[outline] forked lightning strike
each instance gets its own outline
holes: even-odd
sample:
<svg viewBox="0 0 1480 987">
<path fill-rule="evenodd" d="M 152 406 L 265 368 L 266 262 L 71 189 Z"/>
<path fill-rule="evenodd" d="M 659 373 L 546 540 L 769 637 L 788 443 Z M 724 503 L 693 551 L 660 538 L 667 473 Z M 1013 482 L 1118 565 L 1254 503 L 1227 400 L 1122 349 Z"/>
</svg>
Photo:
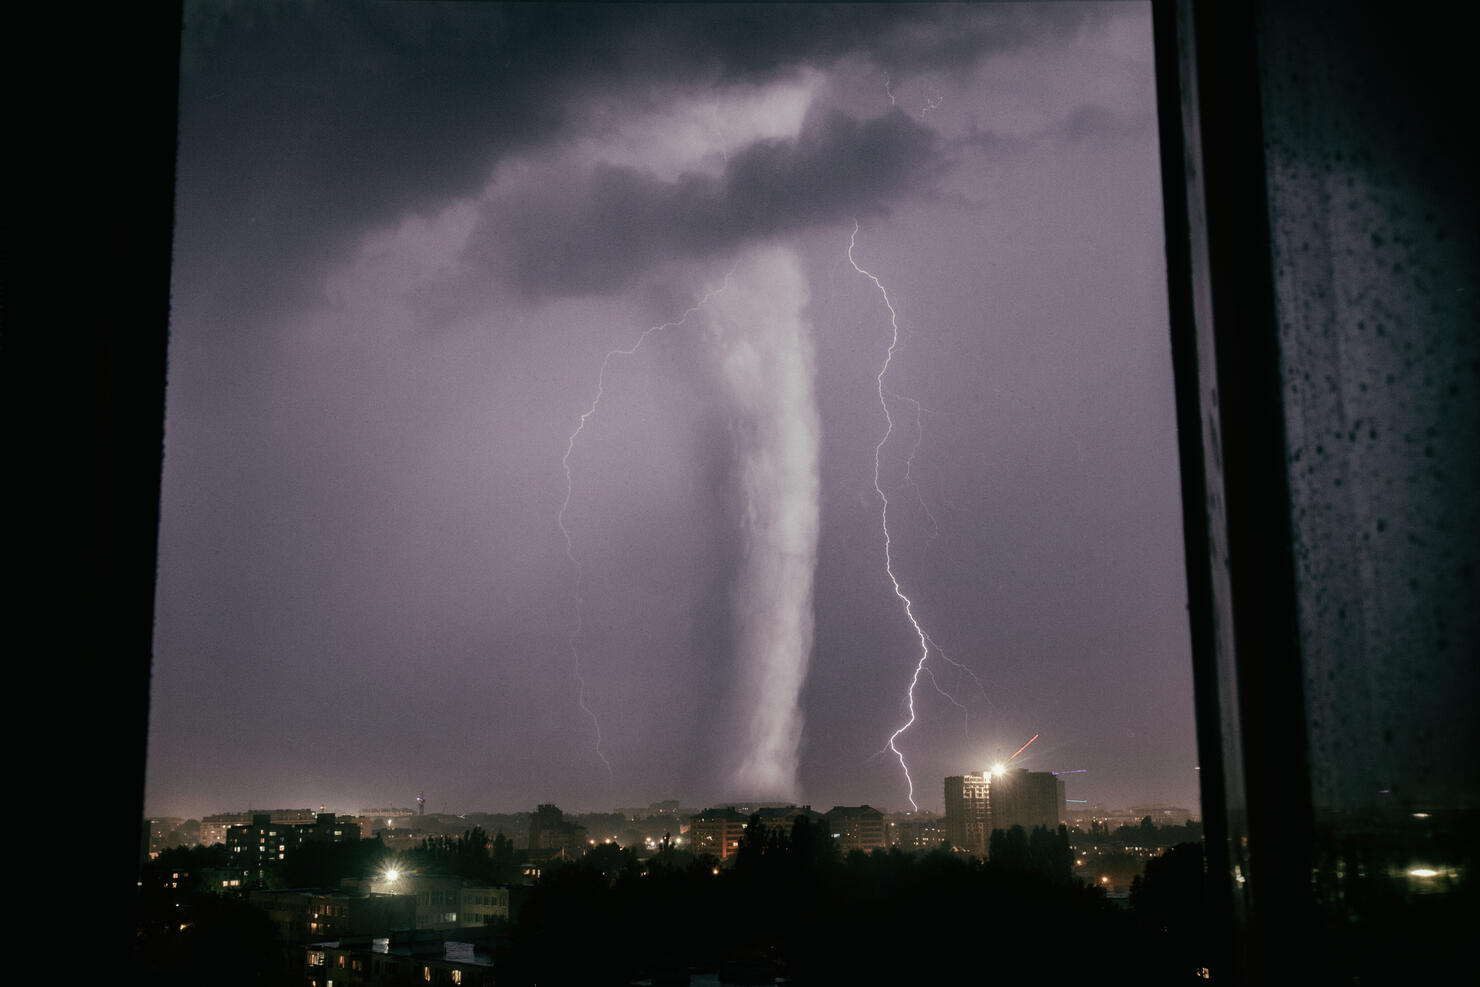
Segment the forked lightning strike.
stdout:
<svg viewBox="0 0 1480 987">
<path fill-rule="evenodd" d="M 916 719 L 915 690 L 929 655 L 929 639 L 914 614 L 912 600 L 905 594 L 893 569 L 892 539 L 889 527 L 889 499 L 881 487 L 881 452 L 894 431 L 894 420 L 887 400 L 884 381 L 899 342 L 898 316 L 886 289 L 878 277 L 859 266 L 853 255 L 859 225 L 856 220 L 847 251 L 848 259 L 856 271 L 870 280 L 878 289 L 890 313 L 892 338 L 876 380 L 878 397 L 886 418 L 886 431 L 875 447 L 873 483 L 881 504 L 881 524 L 884 540 L 886 570 L 895 594 L 902 603 L 905 613 L 919 640 L 921 651 L 914 668 L 907 694 L 908 720 L 890 735 L 885 748 L 895 754 L 906 777 L 908 799 L 912 808 L 919 810 L 913 796 L 913 780 L 906 760 L 896 743 L 897 739 L 913 725 Z"/>
<path fill-rule="evenodd" d="M 953 695 L 945 691 L 926 664 L 932 650 L 948 663 L 970 676 L 981 692 L 984 699 L 988 698 L 982 683 L 972 670 L 947 656 L 926 632 L 915 616 L 913 601 L 905 594 L 893 568 L 892 537 L 889 527 L 889 499 L 882 488 L 881 477 L 882 450 L 894 433 L 895 422 L 889 406 L 890 396 L 913 404 L 916 414 L 916 437 L 906 464 L 905 479 L 925 505 L 911 474 L 922 431 L 920 417 L 922 409 L 918 401 L 887 390 L 884 382 L 899 343 L 898 316 L 886 289 L 878 277 L 859 266 L 853 254 L 859 226 L 856 219 L 847 250 L 848 260 L 856 271 L 870 280 L 878 289 L 890 314 L 891 342 L 876 379 L 878 397 L 886 419 L 886 429 L 874 450 L 874 488 L 881 502 L 881 526 L 884 538 L 886 573 L 920 644 L 921 652 L 915 665 L 906 696 L 909 714 L 906 722 L 891 734 L 885 748 L 897 757 L 906 778 L 909 802 L 913 808 L 919 809 L 913 797 L 913 780 L 906 760 L 896 741 L 916 722 L 915 690 L 922 674 L 928 675 L 937 692 L 966 712 L 966 707 Z M 935 516 L 925 506 L 925 512 L 930 521 L 932 540 L 937 532 Z"/>
<path fill-rule="evenodd" d="M 903 481 L 915 491 L 917 502 L 929 521 L 930 527 L 929 541 L 934 541 L 939 532 L 937 519 L 930 509 L 913 477 L 914 462 L 923 438 L 923 406 L 916 399 L 890 391 L 889 396 L 897 400 L 911 404 L 915 410 L 915 435 L 911 450 L 906 462 Z"/>
<path fill-rule="evenodd" d="M 573 481 L 570 460 L 577 441 L 590 419 L 595 415 L 604 394 L 605 375 L 613 357 L 633 357 L 651 336 L 682 325 L 687 319 L 700 310 L 714 297 L 728 288 L 734 271 L 733 266 L 719 287 L 709 290 L 677 320 L 647 328 L 630 347 L 613 349 L 606 353 L 599 368 L 595 395 L 589 407 L 579 418 L 577 425 L 569 437 L 562 463 L 566 484 L 565 496 L 557 516 L 557 523 L 564 538 L 567 557 L 575 571 L 574 604 L 575 621 L 568 643 L 572 659 L 572 670 L 578 686 L 577 699 L 580 708 L 592 722 L 595 733 L 595 753 L 605 767 L 610 781 L 614 781 L 614 771 L 602 748 L 603 738 L 599 719 L 586 701 L 580 659 L 579 642 L 583 629 L 583 569 L 574 552 L 572 538 L 565 521 L 573 494 Z"/>
</svg>

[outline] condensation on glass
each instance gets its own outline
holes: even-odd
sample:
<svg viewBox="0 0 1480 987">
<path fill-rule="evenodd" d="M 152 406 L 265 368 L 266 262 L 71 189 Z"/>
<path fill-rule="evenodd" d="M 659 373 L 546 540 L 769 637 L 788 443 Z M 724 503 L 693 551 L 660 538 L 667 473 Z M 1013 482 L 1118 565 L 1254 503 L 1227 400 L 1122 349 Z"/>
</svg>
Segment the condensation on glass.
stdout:
<svg viewBox="0 0 1480 987">
<path fill-rule="evenodd" d="M 1317 902 L 1328 915 L 1367 927 L 1443 919 L 1441 899 L 1469 895 L 1477 786 L 1477 659 L 1480 655 L 1480 493 L 1480 287 L 1473 183 L 1457 155 L 1460 92 L 1440 83 L 1457 72 L 1430 67 L 1452 47 L 1441 23 L 1399 24 L 1377 11 L 1308 3 L 1304 13 L 1262 4 L 1259 37 L 1261 101 L 1276 315 L 1278 321 L 1299 635 L 1315 845 L 1312 866 Z"/>
<path fill-rule="evenodd" d="M 1170 0 L 1157 6 L 1163 73 L 1175 47 L 1184 147 L 1163 151 L 1169 174 L 1186 180 L 1185 228 L 1172 223 L 1173 282 L 1174 338 L 1183 341 L 1178 387 L 1185 446 L 1202 465 L 1183 469 L 1189 522 L 1207 542 L 1189 553 L 1191 584 L 1210 602 L 1194 623 L 1204 764 L 1217 762 L 1223 803 L 1224 888 L 1236 937 L 1227 972 L 1246 984 L 1280 978 L 1331 983 L 1448 982 L 1467 963 L 1461 946 L 1473 919 L 1480 746 L 1480 590 L 1480 221 L 1466 140 L 1469 30 L 1456 15 L 1413 17 L 1373 3 L 1261 0 L 1248 8 Z M 1178 205 L 1184 189 L 1168 186 L 1168 202 Z"/>
</svg>

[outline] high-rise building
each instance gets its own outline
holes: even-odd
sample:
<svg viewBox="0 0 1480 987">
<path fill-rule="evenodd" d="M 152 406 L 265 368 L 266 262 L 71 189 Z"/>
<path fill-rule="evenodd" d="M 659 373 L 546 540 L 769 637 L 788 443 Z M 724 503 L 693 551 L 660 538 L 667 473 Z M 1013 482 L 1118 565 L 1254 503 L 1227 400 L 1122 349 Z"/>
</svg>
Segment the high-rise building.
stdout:
<svg viewBox="0 0 1480 987">
<path fill-rule="evenodd" d="M 1029 833 L 1036 827 L 1057 828 L 1062 814 L 1062 789 L 1056 776 L 1050 772 L 1032 772 L 1025 769 L 1015 769 L 993 774 L 989 782 L 989 831 L 1020 826 Z"/>
<path fill-rule="evenodd" d="M 953 848 L 985 856 L 990 830 L 989 822 L 989 776 L 985 773 L 969 773 L 961 776 L 953 776 L 945 778 L 945 809 L 946 837 Z"/>
<path fill-rule="evenodd" d="M 983 772 L 945 778 L 946 835 L 953 848 L 981 855 L 986 854 L 992 831 L 1020 826 L 1029 831 L 1038 826 L 1057 828 L 1062 814 L 1062 787 L 1052 773 L 1016 769 L 997 773 Z"/>
</svg>

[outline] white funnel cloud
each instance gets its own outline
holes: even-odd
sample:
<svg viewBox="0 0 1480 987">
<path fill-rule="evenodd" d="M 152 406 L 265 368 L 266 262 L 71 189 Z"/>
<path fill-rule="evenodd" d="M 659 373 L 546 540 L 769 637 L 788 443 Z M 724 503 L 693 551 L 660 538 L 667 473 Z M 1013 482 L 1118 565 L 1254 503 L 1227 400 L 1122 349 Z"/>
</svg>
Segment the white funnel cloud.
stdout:
<svg viewBox="0 0 1480 987">
<path fill-rule="evenodd" d="M 743 555 L 732 593 L 736 641 L 738 742 L 730 748 L 741 759 L 731 778 L 732 790 L 750 797 L 792 799 L 798 796 L 798 761 L 803 729 L 800 695 L 811 653 L 814 630 L 813 589 L 819 527 L 820 420 L 815 398 L 813 342 L 804 314 L 809 295 L 799 259 L 791 249 L 768 247 L 755 250 L 737 265 L 730 290 L 716 297 L 709 312 L 711 331 L 720 353 L 720 379 L 730 401 L 735 459 L 742 505 Z"/>
</svg>

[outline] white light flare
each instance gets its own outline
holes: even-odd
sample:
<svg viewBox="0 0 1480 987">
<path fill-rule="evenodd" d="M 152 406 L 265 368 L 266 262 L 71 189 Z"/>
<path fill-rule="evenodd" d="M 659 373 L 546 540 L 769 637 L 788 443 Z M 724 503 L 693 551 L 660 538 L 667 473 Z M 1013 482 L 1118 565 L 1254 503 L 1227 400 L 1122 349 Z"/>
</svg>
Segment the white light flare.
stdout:
<svg viewBox="0 0 1480 987">
<path fill-rule="evenodd" d="M 651 336 L 680 326 L 728 287 L 734 271 L 733 266 L 719 287 L 707 290 L 702 297 L 676 320 L 645 329 L 630 347 L 608 350 L 601 363 L 597 378 L 595 396 L 586 411 L 580 415 L 577 425 L 568 438 L 567 447 L 561 461 L 566 483 L 565 496 L 557 516 L 557 522 L 564 539 L 567 558 L 575 571 L 574 598 L 574 624 L 568 639 L 573 674 L 577 683 L 577 704 L 592 722 L 595 735 L 594 752 L 605 768 L 610 782 L 614 782 L 613 767 L 602 749 L 603 737 L 599 719 L 586 701 L 584 678 L 581 673 L 580 638 L 584 630 L 583 615 L 584 600 L 582 593 L 583 569 L 574 552 L 572 537 L 565 520 L 573 495 L 573 479 L 570 461 L 577 441 L 590 419 L 595 415 L 604 394 L 605 375 L 613 357 L 629 357 L 635 355 Z"/>
<path fill-rule="evenodd" d="M 929 639 L 913 612 L 913 602 L 904 592 L 893 569 L 892 540 L 889 528 L 889 500 L 882 488 L 880 479 L 882 450 L 894 432 L 894 420 L 889 408 L 884 382 L 899 342 L 898 316 L 886 289 L 878 277 L 859 266 L 853 255 L 859 225 L 856 219 L 847 250 L 848 259 L 856 271 L 870 280 L 878 289 L 890 313 L 891 329 L 891 342 L 876 379 L 878 397 L 886 419 L 886 430 L 876 446 L 874 456 L 874 488 L 881 502 L 881 526 L 884 538 L 886 571 L 896 596 L 902 602 L 905 614 L 916 634 L 922 651 L 915 665 L 906 696 L 909 714 L 907 720 L 891 734 L 886 745 L 899 761 L 907 782 L 907 797 L 913 809 L 919 808 L 913 797 L 913 782 L 907 761 L 895 742 L 916 722 L 915 691 L 929 654 Z"/>
</svg>

